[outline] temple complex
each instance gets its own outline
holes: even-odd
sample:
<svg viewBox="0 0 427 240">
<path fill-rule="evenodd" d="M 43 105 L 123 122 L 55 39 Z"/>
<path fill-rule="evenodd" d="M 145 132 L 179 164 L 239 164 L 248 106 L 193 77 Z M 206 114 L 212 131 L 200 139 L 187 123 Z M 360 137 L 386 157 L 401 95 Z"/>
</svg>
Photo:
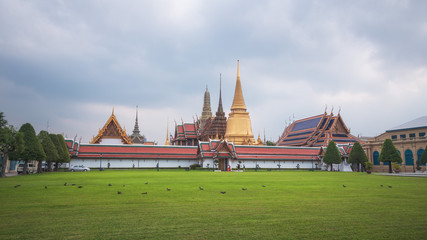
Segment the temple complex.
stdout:
<svg viewBox="0 0 427 240">
<path fill-rule="evenodd" d="M 131 138 L 129 138 L 124 129 L 122 129 L 117 119 L 114 114 L 114 108 L 111 115 L 109 118 L 103 127 L 103 128 L 98 131 L 98 135 L 92 138 L 93 139 L 89 142 L 92 144 L 132 144 Z"/>
<path fill-rule="evenodd" d="M 239 63 L 239 59 L 237 62 L 237 75 L 235 91 L 233 102 L 227 123 L 226 132 L 224 137 L 229 141 L 237 145 L 248 145 L 255 144 L 254 136 L 253 135 L 251 125 L 251 121 L 244 101 L 241 84 L 240 78 Z"/>
<path fill-rule="evenodd" d="M 331 111 L 331 114 L 327 114 L 325 109 L 325 113 L 318 115 L 302 119 L 293 122 L 288 126 L 286 127 L 282 135 L 276 145 L 281 146 L 296 146 L 319 147 L 326 147 L 331 140 L 333 140 L 338 144 L 342 145 L 345 144 L 349 144 L 353 145 L 358 139 L 350 133 L 350 131 L 346 126 L 339 112 L 336 117 Z"/>
</svg>

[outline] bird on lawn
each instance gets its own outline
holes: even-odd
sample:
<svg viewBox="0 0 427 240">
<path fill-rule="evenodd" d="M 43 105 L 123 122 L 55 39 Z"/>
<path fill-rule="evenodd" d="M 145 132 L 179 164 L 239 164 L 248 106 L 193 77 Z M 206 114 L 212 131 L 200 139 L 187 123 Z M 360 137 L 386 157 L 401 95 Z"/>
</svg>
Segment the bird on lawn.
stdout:
<svg viewBox="0 0 427 240">
<path fill-rule="evenodd" d="M 200 191 L 201 190 L 205 190 L 203 188 L 199 186 Z"/>
<path fill-rule="evenodd" d="M 108 186 L 113 186 L 110 184 L 108 184 Z"/>
<path fill-rule="evenodd" d="M 20 187 L 22 185 L 15 185 L 14 188 Z"/>
<path fill-rule="evenodd" d="M 148 194 L 148 192 L 142 192 L 144 193 L 140 193 L 143 194 Z"/>
<path fill-rule="evenodd" d="M 171 191 L 171 189 L 167 188 L 166 189 L 167 191 Z"/>
<path fill-rule="evenodd" d="M 125 184 L 123 184 L 123 187 L 125 187 Z"/>
<path fill-rule="evenodd" d="M 247 190 L 247 188 L 242 188 L 242 190 Z"/>
<path fill-rule="evenodd" d="M 227 192 L 224 191 L 222 192 L 219 193 L 225 194 Z"/>
<path fill-rule="evenodd" d="M 45 186 L 45 189 L 47 189 L 47 186 Z"/>
<path fill-rule="evenodd" d="M 392 186 L 388 186 L 388 188 L 392 188 Z"/>
<path fill-rule="evenodd" d="M 120 190 L 119 192 L 118 190 L 117 194 L 121 194 Z"/>
<path fill-rule="evenodd" d="M 75 186 L 77 184 L 72 184 L 72 186 Z"/>
<path fill-rule="evenodd" d="M 67 182 L 66 183 L 65 181 L 64 186 L 67 186 Z"/>
<path fill-rule="evenodd" d="M 382 187 L 383 187 L 383 185 L 379 185 Z"/>
<path fill-rule="evenodd" d="M 346 186 L 347 188 L 347 186 L 343 184 L 342 186 L 345 188 Z"/>
<path fill-rule="evenodd" d="M 267 187 L 264 185 L 262 185 L 262 187 Z"/>
<path fill-rule="evenodd" d="M 78 188 L 82 188 L 84 186 L 78 186 Z"/>
<path fill-rule="evenodd" d="M 148 184 L 148 182 L 145 182 L 145 184 Z"/>
</svg>

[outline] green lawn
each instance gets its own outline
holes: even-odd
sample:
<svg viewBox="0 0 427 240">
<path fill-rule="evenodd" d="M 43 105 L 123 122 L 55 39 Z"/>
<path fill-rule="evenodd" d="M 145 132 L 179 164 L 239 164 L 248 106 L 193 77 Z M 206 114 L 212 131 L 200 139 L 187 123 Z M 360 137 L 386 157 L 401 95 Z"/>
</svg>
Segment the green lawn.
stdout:
<svg viewBox="0 0 427 240">
<path fill-rule="evenodd" d="M 86 173 L 56 173 L 11 177 L 0 180 L 0 239 L 208 239 L 425 239 L 427 235 L 426 211 L 427 203 L 427 178 L 417 178 L 369 175 L 361 173 L 286 171 L 232 173 L 218 173 L 203 171 L 196 171 L 110 170 L 102 172 L 94 171 Z M 199 185 L 206 190 L 199 191 Z M 243 192 L 242 187 L 248 188 Z"/>
</svg>

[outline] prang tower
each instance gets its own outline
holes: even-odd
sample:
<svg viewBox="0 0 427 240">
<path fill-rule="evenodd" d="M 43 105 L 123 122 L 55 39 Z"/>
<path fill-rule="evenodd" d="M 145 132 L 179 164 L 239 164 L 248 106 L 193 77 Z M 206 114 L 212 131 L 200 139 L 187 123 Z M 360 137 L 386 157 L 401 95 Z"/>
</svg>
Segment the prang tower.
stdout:
<svg viewBox="0 0 427 240">
<path fill-rule="evenodd" d="M 254 136 L 253 136 L 250 117 L 245 104 L 243 96 L 240 78 L 239 63 L 239 59 L 237 62 L 237 77 L 234 98 L 233 102 L 227 123 L 225 137 L 228 141 L 233 142 L 237 145 L 250 145 L 255 144 Z"/>
<path fill-rule="evenodd" d="M 203 110 L 200 123 L 200 127 L 202 130 L 208 120 L 212 118 L 212 114 L 210 100 L 210 94 L 208 90 L 208 88 L 206 85 L 206 90 L 204 94 L 204 101 Z"/>
</svg>

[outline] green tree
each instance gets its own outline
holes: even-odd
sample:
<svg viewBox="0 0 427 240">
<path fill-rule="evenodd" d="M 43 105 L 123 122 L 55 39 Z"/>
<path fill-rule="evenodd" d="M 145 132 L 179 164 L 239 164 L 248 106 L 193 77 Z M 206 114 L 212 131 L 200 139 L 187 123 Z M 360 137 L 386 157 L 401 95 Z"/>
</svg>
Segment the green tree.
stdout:
<svg viewBox="0 0 427 240">
<path fill-rule="evenodd" d="M 61 134 L 58 134 L 58 139 L 60 146 L 61 147 L 63 151 L 62 150 L 62 155 L 60 155 L 61 161 L 63 163 L 69 163 L 70 161 L 70 154 L 64 138 Z"/>
<path fill-rule="evenodd" d="M 382 163 L 388 162 L 389 164 L 389 173 L 392 173 L 392 164 L 390 163 L 394 162 L 401 163 L 402 161 L 402 159 L 394 145 L 391 139 L 386 139 L 383 144 L 381 152 L 379 157 L 379 161 L 384 162 Z"/>
<path fill-rule="evenodd" d="M 420 160 L 422 164 L 426 164 L 427 162 L 427 144 L 426 147 L 422 155 Z"/>
<path fill-rule="evenodd" d="M 59 157 L 56 162 L 55 171 L 57 171 L 59 166 L 59 163 L 63 163 L 68 162 L 70 161 L 70 157 L 69 152 L 64 139 L 62 135 L 60 134 L 49 134 L 55 146 L 58 153 Z"/>
<path fill-rule="evenodd" d="M 267 140 L 266 143 L 267 146 L 276 146 L 276 144 L 274 142 Z"/>
<path fill-rule="evenodd" d="M 328 145 L 326 149 L 326 151 L 323 158 L 323 162 L 331 166 L 331 172 L 333 169 L 333 165 L 331 164 L 340 164 L 342 161 L 341 155 L 338 148 L 333 140 L 331 140 Z"/>
<path fill-rule="evenodd" d="M 0 177 L 6 177 L 6 166 L 8 158 L 12 157 L 23 150 L 23 141 L 22 134 L 18 133 L 12 126 L 7 126 L 7 122 L 4 118 L 3 112 L 0 112 L 0 155 L 2 155 L 2 166 L 1 170 Z"/>
<path fill-rule="evenodd" d="M 352 148 L 349 157 L 348 162 L 354 165 L 357 165 L 357 170 L 360 171 L 360 165 L 363 164 L 368 161 L 368 158 L 360 143 L 356 141 Z"/>
<path fill-rule="evenodd" d="M 55 146 L 56 151 L 57 149 L 58 157 L 55 162 L 55 171 L 59 170 L 58 169 L 58 166 L 61 161 L 61 156 L 63 156 L 63 149 L 60 144 L 58 137 L 56 134 L 49 134 L 49 138 L 50 137 L 52 141 Z"/>
<path fill-rule="evenodd" d="M 40 141 L 44 151 L 46 155 L 46 160 L 48 168 L 48 172 L 52 170 L 52 163 L 57 161 L 59 157 L 58 152 L 54 144 L 47 131 L 40 131 L 38 137 Z"/>
<path fill-rule="evenodd" d="M 41 165 L 42 161 L 46 159 L 46 155 L 44 152 L 40 142 L 36 135 L 35 131 L 31 124 L 29 123 L 24 123 L 19 130 L 23 135 L 24 145 L 24 147 L 22 153 L 18 156 L 25 162 L 24 167 L 23 174 L 26 174 L 27 168 L 27 164 L 29 160 L 34 160 L 39 161 L 39 165 Z"/>
</svg>

